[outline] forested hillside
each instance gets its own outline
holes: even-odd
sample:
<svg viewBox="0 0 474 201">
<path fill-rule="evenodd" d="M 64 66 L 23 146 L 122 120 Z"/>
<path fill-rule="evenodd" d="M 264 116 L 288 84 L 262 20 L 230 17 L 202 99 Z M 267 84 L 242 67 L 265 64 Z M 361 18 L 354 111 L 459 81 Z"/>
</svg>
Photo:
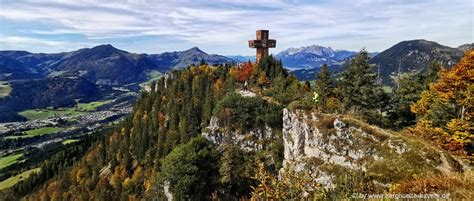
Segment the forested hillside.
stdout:
<svg viewBox="0 0 474 201">
<path fill-rule="evenodd" d="M 212 66 L 205 64 L 172 71 L 150 85 L 150 92 L 143 91 L 134 107 L 133 113 L 109 133 L 104 133 L 96 145 L 92 146 L 82 159 L 58 173 L 43 185 L 29 186 L 31 190 L 23 199 L 28 200 L 107 200 L 168 198 L 172 197 L 177 200 L 233 199 L 246 198 L 275 199 L 296 199 L 309 196 L 313 198 L 348 198 L 354 193 L 381 193 L 385 192 L 414 193 L 447 192 L 462 198 L 468 198 L 473 195 L 463 193 L 473 190 L 472 170 L 473 138 L 473 123 L 474 51 L 468 51 L 460 62 L 449 70 L 433 64 L 431 73 L 417 73 L 407 74 L 407 80 L 400 80 L 394 93 L 385 92 L 374 68 L 369 63 L 368 53 L 364 49 L 352 59 L 348 68 L 335 78 L 326 66 L 322 67 L 313 86 L 308 82 L 301 82 L 287 72 L 280 62 L 269 56 L 258 64 L 246 63 L 239 66 Z M 290 160 L 287 144 L 296 143 L 289 134 L 308 134 L 305 129 L 324 134 L 326 140 L 342 136 L 351 146 L 334 147 L 332 151 L 347 148 L 348 155 L 359 160 L 346 165 L 345 159 L 336 159 L 304 161 L 306 165 L 325 168 L 337 176 L 330 180 L 335 186 L 317 179 L 314 175 L 292 171 L 282 171 L 282 167 L 291 167 L 283 160 Z M 20 198 L 27 192 L 23 186 L 26 182 L 20 182 L 16 187 L 2 192 L 2 198 L 8 200 Z M 400 151 L 390 143 L 401 140 L 407 146 Z M 372 152 L 358 156 L 357 147 L 363 147 Z M 399 131 L 384 131 L 365 123 Z M 364 172 L 365 163 L 376 163 Z M 300 147 L 294 150 L 308 150 Z M 436 159 L 440 156 L 448 159 Z"/>
<path fill-rule="evenodd" d="M 215 108 L 219 101 L 236 92 L 239 82 L 249 78 L 254 72 L 259 75 L 261 86 L 268 85 L 272 82 L 273 78 L 279 76 L 284 80 L 288 79 L 288 86 L 292 83 L 301 86 L 295 78 L 286 78 L 287 74 L 280 64 L 276 65 L 274 59 L 268 59 L 269 64 L 262 64 L 261 69 L 254 69 L 252 64 L 246 65 L 252 69 L 219 66 L 215 67 L 206 65 L 198 66 L 193 66 L 181 71 L 171 71 L 162 79 L 151 85 L 151 93 L 143 92 L 135 105 L 133 114 L 114 130 L 107 138 L 91 149 L 84 159 L 73 167 L 69 173 L 73 177 L 58 177 L 50 184 L 55 185 L 59 188 L 52 190 L 52 186 L 47 187 L 56 193 L 51 194 L 47 193 L 39 196 L 63 195 L 64 191 L 69 196 L 86 196 L 83 198 L 93 198 L 99 196 L 107 196 L 118 199 L 132 195 L 139 197 L 162 195 L 161 183 L 157 179 L 157 174 L 161 168 L 163 159 L 178 145 L 188 143 L 190 139 L 199 135 L 208 124 Z M 264 118 L 256 117 L 255 125 L 268 121 Z M 250 185 L 246 185 L 245 195 L 249 193 Z M 276 119 L 281 119 L 281 115 L 278 111 Z M 261 112 L 265 115 L 266 109 L 262 108 Z M 242 115 L 245 115 L 247 111 L 242 111 Z M 86 194 L 78 192 L 91 192 Z M 244 129 L 248 125 L 242 125 Z M 200 156 L 197 160 L 202 160 Z M 215 163 L 209 161 L 205 163 Z"/>
</svg>

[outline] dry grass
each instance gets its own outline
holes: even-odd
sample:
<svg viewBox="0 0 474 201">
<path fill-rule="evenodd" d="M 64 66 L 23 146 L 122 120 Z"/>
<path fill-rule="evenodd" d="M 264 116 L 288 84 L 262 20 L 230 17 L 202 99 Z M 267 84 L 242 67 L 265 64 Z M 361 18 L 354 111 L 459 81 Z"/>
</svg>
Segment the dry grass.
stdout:
<svg viewBox="0 0 474 201">
<path fill-rule="evenodd" d="M 334 122 L 336 118 L 335 116 L 331 115 L 329 115 L 319 114 L 318 117 L 319 118 L 316 124 L 317 128 L 324 130 L 330 130 L 334 129 Z"/>
<path fill-rule="evenodd" d="M 385 131 L 377 127 L 373 126 L 370 125 L 360 120 L 353 116 L 349 116 L 345 115 L 340 119 L 344 122 L 350 125 L 360 129 L 372 135 L 378 139 L 379 141 L 383 141 L 390 137 L 393 137 L 393 134 Z"/>
<path fill-rule="evenodd" d="M 431 193 L 435 193 L 439 194 L 444 193 L 449 193 L 451 194 L 450 198 L 474 199 L 474 172 L 471 170 L 464 173 L 460 173 L 448 175 L 429 174 L 425 176 L 414 179 L 401 181 L 391 187 L 390 192 L 393 193 L 401 193 L 405 194 L 412 193 L 418 194 Z"/>
<path fill-rule="evenodd" d="M 339 119 L 350 127 L 354 127 L 350 139 L 353 145 L 335 142 L 331 142 L 337 149 L 341 146 L 349 146 L 350 149 L 367 151 L 368 155 L 354 162 L 366 166 L 367 170 L 357 176 L 349 177 L 339 175 L 353 175 L 358 171 L 350 171 L 346 168 L 338 165 L 326 163 L 320 160 L 306 161 L 309 166 L 318 167 L 319 170 L 328 174 L 338 176 L 333 181 L 336 186 L 346 186 L 344 188 L 331 191 L 335 198 L 349 196 L 354 192 L 387 193 L 385 192 L 404 193 L 450 193 L 453 198 L 474 198 L 474 174 L 469 170 L 470 166 L 460 162 L 459 157 L 453 156 L 438 147 L 434 146 L 425 139 L 404 133 L 387 130 L 366 123 L 357 116 L 324 114 L 316 110 L 299 110 L 297 113 L 306 115 L 308 127 L 317 127 L 323 135 L 323 140 L 336 133 L 334 126 L 335 119 Z M 316 115 L 318 120 L 314 122 L 311 117 L 312 113 Z M 375 153 L 380 159 L 373 159 L 371 153 Z M 442 169 L 445 166 L 447 171 Z"/>
</svg>

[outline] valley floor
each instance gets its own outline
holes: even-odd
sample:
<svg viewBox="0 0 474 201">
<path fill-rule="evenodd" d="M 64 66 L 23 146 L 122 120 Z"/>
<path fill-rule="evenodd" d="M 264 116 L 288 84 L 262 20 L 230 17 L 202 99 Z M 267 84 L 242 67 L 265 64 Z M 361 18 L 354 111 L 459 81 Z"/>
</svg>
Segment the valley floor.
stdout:
<svg viewBox="0 0 474 201">
<path fill-rule="evenodd" d="M 22 180 L 27 179 L 31 172 L 36 172 L 40 169 L 38 167 L 32 168 L 37 163 L 42 161 L 31 162 L 33 157 L 38 156 L 35 152 L 55 152 L 54 150 L 74 143 L 80 141 L 83 137 L 108 127 L 118 122 L 122 121 L 123 117 L 131 112 L 132 108 L 130 104 L 124 105 L 114 105 L 107 109 L 103 110 L 96 110 L 100 107 L 111 103 L 113 101 L 101 101 L 103 102 L 80 103 L 75 108 L 45 109 L 33 109 L 20 112 L 20 115 L 24 116 L 29 120 L 25 122 L 12 122 L 0 124 L 0 169 L 2 172 L 0 175 L 0 189 L 8 188 Z"/>
</svg>

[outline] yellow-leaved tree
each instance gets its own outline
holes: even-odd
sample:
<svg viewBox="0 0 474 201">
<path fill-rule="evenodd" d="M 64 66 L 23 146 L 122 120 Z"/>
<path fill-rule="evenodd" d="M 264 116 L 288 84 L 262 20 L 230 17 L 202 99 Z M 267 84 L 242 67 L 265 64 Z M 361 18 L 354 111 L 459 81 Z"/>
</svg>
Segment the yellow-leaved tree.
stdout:
<svg viewBox="0 0 474 201">
<path fill-rule="evenodd" d="M 444 148 L 462 154 L 472 155 L 473 150 L 474 126 L 474 50 L 468 50 L 458 64 L 447 70 L 442 68 L 438 82 L 430 84 L 429 89 L 423 92 L 419 101 L 418 101 L 411 106 L 411 111 L 415 113 L 419 118 L 417 125 L 413 128 L 407 130 L 410 132 L 419 135 L 434 141 L 439 144 Z"/>
<path fill-rule="evenodd" d="M 258 200 L 320 200 L 326 198 L 326 192 L 322 185 L 316 182 L 315 181 L 316 177 L 308 172 L 306 171 L 297 172 L 293 169 L 289 169 L 287 168 L 280 172 L 279 178 L 277 178 L 266 171 L 265 166 L 263 162 L 257 162 L 257 170 L 256 175 L 252 178 L 257 181 L 257 186 L 252 186 L 253 191 L 251 194 L 252 196 L 251 201 Z"/>
</svg>

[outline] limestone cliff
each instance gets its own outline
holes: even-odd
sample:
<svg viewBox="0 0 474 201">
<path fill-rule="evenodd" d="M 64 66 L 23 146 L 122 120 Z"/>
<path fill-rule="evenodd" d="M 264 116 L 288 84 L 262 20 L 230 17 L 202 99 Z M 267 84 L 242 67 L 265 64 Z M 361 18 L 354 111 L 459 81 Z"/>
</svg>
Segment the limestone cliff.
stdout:
<svg viewBox="0 0 474 201">
<path fill-rule="evenodd" d="M 220 145 L 228 143 L 232 143 L 239 146 L 241 149 L 249 151 L 252 150 L 263 150 L 264 146 L 276 138 L 276 137 L 271 128 L 267 126 L 260 128 L 253 129 L 249 131 L 230 130 L 229 131 L 227 127 L 218 125 L 218 120 L 216 117 L 212 117 L 209 125 L 202 134 L 206 139 L 216 144 Z"/>
<path fill-rule="evenodd" d="M 313 111 L 297 110 L 292 111 L 283 109 L 283 127 L 282 131 L 266 126 L 246 131 L 229 130 L 226 126 L 218 125 L 218 119 L 213 117 L 209 125 L 202 134 L 209 140 L 218 145 L 232 143 L 248 151 L 261 150 L 270 143 L 279 140 L 283 141 L 284 149 L 283 167 L 279 172 L 293 170 L 297 172 L 304 171 L 310 175 L 313 180 L 330 189 L 340 186 L 347 186 L 347 183 L 362 181 L 366 185 L 384 192 L 397 182 L 411 179 L 429 174 L 446 175 L 471 169 L 471 167 L 464 164 L 459 160 L 444 151 L 416 138 L 412 138 L 399 133 L 388 131 L 369 125 L 351 117 L 343 115 L 336 115 L 322 114 Z"/>
<path fill-rule="evenodd" d="M 465 167 L 450 155 L 416 139 L 412 139 L 397 133 L 388 132 L 378 128 L 370 126 L 355 119 L 344 116 L 327 115 L 319 114 L 315 112 L 299 110 L 291 111 L 284 109 L 283 116 L 284 164 L 284 168 L 293 168 L 297 171 L 308 171 L 316 181 L 329 188 L 335 187 L 340 180 L 342 174 L 352 174 L 357 173 L 371 178 L 373 184 L 381 188 L 387 188 L 394 182 L 404 179 L 409 179 L 417 175 L 432 173 L 448 174 L 453 172 L 462 171 Z"/>
</svg>

